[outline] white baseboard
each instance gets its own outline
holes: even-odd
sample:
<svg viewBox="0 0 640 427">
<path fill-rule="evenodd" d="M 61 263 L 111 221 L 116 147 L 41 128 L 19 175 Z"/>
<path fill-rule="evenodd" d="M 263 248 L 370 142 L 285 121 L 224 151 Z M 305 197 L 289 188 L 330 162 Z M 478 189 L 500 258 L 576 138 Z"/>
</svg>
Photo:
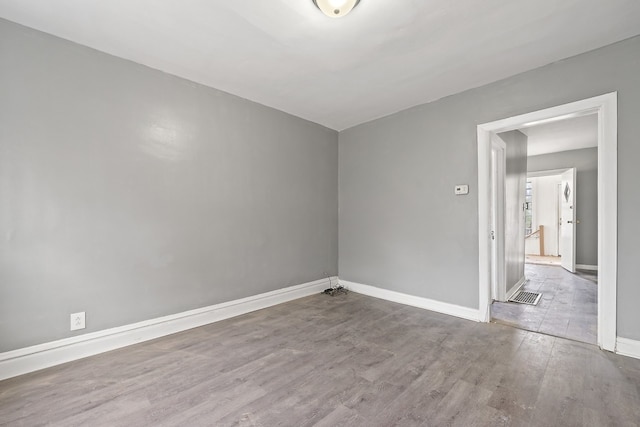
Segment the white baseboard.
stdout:
<svg viewBox="0 0 640 427">
<path fill-rule="evenodd" d="M 640 341 L 619 337 L 617 337 L 616 344 L 616 353 L 622 355 L 635 358 L 640 359 Z"/>
<path fill-rule="evenodd" d="M 522 287 L 527 281 L 526 277 L 524 275 L 511 289 L 506 292 L 506 296 L 505 301 L 509 301 Z"/>
<path fill-rule="evenodd" d="M 441 313 L 469 320 L 479 321 L 480 317 L 478 309 L 474 309 L 457 305 L 406 294 L 388 290 L 376 287 L 343 280 L 339 280 L 340 284 L 349 290 L 354 292 L 373 297 L 424 309 Z"/>
<path fill-rule="evenodd" d="M 19 349 L 0 354 L 0 380 L 13 377 L 97 354 L 194 328 L 318 293 L 337 282 L 336 276 L 232 301 L 118 327 Z"/>
<path fill-rule="evenodd" d="M 597 271 L 599 266 L 595 265 L 577 264 L 576 265 L 576 269 L 586 270 L 591 271 Z"/>
</svg>

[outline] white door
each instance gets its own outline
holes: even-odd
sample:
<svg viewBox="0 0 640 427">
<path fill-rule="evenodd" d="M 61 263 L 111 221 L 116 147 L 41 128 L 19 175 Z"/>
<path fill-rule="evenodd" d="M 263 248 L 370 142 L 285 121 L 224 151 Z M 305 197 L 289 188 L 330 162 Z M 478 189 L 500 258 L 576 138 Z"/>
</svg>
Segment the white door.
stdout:
<svg viewBox="0 0 640 427">
<path fill-rule="evenodd" d="M 561 192 L 560 196 L 561 202 L 560 235 L 559 242 L 560 246 L 559 249 L 562 267 L 575 274 L 575 250 L 576 246 L 575 241 L 575 233 L 576 217 L 575 213 L 576 199 L 576 172 L 575 168 L 571 168 L 562 174 Z"/>
<path fill-rule="evenodd" d="M 491 166 L 492 179 L 491 196 L 491 279 L 492 286 L 491 291 L 491 297 L 493 300 L 506 301 L 506 273 L 505 266 L 504 217 L 505 204 L 504 200 L 505 194 L 504 187 L 505 183 L 506 159 L 506 145 L 494 135 L 492 139 Z"/>
<path fill-rule="evenodd" d="M 491 291 L 493 300 L 499 300 L 499 293 L 497 275 L 497 256 L 498 258 L 496 241 L 497 219 L 497 166 L 496 162 L 497 154 L 495 147 L 493 146 L 491 154 L 492 181 L 491 196 L 491 203 L 492 207 L 491 212 L 491 275 L 492 290 Z"/>
</svg>

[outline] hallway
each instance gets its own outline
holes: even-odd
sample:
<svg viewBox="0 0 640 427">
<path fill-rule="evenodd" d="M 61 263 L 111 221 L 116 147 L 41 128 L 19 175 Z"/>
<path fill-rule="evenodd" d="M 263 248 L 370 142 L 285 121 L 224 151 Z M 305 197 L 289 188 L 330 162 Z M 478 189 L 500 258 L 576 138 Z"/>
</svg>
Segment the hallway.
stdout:
<svg viewBox="0 0 640 427">
<path fill-rule="evenodd" d="M 589 271 L 580 271 L 574 275 L 558 266 L 525 264 L 525 276 L 529 279 L 522 289 L 527 291 L 543 293 L 537 306 L 514 303 L 494 302 L 491 307 L 492 322 L 504 324 L 527 330 L 570 339 L 591 344 L 597 344 L 597 273 Z"/>
</svg>

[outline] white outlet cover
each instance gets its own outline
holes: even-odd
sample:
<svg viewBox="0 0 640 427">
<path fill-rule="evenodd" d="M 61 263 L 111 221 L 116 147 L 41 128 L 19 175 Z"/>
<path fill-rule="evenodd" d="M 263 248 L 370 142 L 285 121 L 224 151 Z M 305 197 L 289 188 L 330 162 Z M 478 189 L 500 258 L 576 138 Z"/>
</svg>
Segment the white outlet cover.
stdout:
<svg viewBox="0 0 640 427">
<path fill-rule="evenodd" d="M 85 312 L 77 312 L 79 313 L 74 313 L 70 315 L 70 329 L 71 331 L 83 329 L 85 328 Z"/>
</svg>

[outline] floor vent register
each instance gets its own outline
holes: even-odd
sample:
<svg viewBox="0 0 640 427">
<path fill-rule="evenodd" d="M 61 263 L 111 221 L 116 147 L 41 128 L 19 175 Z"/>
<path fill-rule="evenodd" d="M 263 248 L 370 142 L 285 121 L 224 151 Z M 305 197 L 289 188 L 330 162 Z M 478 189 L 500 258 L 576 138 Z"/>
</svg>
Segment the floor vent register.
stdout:
<svg viewBox="0 0 640 427">
<path fill-rule="evenodd" d="M 541 293 L 525 291 L 520 291 L 513 296 L 509 301 L 518 303 L 523 304 L 533 305 L 537 305 L 542 295 Z"/>
</svg>

